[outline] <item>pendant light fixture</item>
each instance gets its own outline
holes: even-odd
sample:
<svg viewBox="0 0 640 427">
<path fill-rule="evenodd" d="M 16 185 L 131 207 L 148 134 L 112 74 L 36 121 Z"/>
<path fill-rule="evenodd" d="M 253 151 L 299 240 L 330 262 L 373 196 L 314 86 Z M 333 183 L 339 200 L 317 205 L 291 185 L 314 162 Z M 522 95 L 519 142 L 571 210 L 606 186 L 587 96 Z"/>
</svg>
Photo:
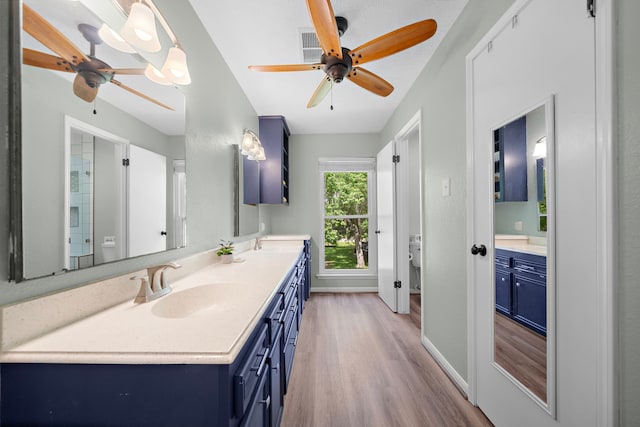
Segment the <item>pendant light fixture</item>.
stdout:
<svg viewBox="0 0 640 427">
<path fill-rule="evenodd" d="M 105 23 L 104 22 L 98 31 L 98 35 L 100 36 L 101 40 L 111 47 L 122 52 L 129 53 L 136 53 L 135 49 L 128 44 L 120 35 Z"/>
<path fill-rule="evenodd" d="M 534 147 L 533 156 L 535 158 L 541 158 L 546 157 L 547 150 L 546 137 L 542 137 L 537 141 Z"/>
<path fill-rule="evenodd" d="M 141 2 L 137 2 L 132 4 L 129 15 L 121 32 L 123 39 L 132 46 L 150 52 L 158 52 L 161 47 L 156 29 L 154 12 L 148 6 Z"/>
<path fill-rule="evenodd" d="M 165 62 L 160 72 L 173 83 L 181 85 L 187 85 L 191 83 L 191 80 L 186 60 L 186 55 L 184 51 L 176 45 L 170 48 Z"/>
<path fill-rule="evenodd" d="M 145 69 L 144 74 L 148 79 L 155 83 L 163 85 L 171 85 L 172 83 L 164 74 L 151 64 L 149 63 Z"/>
</svg>

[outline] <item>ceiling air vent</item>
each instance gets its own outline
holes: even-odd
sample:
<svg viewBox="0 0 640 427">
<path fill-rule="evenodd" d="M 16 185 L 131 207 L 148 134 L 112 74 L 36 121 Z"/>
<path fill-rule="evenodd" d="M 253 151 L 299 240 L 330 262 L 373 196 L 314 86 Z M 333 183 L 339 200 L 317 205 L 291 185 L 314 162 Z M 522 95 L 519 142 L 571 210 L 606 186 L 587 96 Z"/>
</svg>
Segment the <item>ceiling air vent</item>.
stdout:
<svg viewBox="0 0 640 427">
<path fill-rule="evenodd" d="M 301 34 L 302 48 L 302 52 L 303 62 L 308 63 L 317 63 L 321 61 L 322 51 L 315 33 L 313 30 L 304 29 L 299 33 Z"/>
</svg>

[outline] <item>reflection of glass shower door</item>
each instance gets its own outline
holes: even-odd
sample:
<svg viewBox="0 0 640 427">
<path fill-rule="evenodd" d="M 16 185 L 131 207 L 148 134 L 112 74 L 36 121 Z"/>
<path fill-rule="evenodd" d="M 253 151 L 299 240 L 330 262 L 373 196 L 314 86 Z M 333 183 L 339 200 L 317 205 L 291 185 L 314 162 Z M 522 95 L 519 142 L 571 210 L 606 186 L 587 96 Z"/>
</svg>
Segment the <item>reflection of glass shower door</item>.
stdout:
<svg viewBox="0 0 640 427">
<path fill-rule="evenodd" d="M 71 143 L 69 203 L 70 215 L 69 251 L 70 259 L 70 269 L 82 268 L 93 265 L 93 171 L 94 145 L 92 136 L 85 135 L 78 138 Z"/>
</svg>

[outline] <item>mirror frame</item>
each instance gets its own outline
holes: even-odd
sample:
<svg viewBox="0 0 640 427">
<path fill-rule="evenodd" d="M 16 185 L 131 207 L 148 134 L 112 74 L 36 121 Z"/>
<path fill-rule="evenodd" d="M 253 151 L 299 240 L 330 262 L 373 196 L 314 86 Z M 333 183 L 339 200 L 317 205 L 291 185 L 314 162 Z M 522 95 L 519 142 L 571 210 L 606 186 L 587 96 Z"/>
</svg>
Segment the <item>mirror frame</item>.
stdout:
<svg viewBox="0 0 640 427">
<path fill-rule="evenodd" d="M 7 143 L 9 190 L 8 229 L 9 240 L 8 245 L 7 274 L 6 278 L 9 283 L 23 283 L 45 279 L 52 275 L 25 277 L 25 258 L 23 240 L 24 234 L 22 176 L 23 170 L 22 163 L 23 159 L 22 152 L 22 15 L 22 0 L 10 0 L 1 2 L 0 10 L 7 20 L 8 24 L 6 29 L 2 34 L 6 36 L 7 56 L 6 72 L 6 79 L 8 83 L 7 104 Z M 106 274 L 100 273 L 88 277 L 86 273 L 78 275 L 78 280 L 69 279 L 66 285 L 58 288 L 63 289 L 79 284 L 108 277 L 118 273 L 111 272 Z M 177 250 L 183 250 L 183 246 L 133 257 L 127 257 L 107 264 L 112 264 L 148 256 L 158 255 Z M 77 273 L 96 268 L 100 268 L 103 264 L 88 268 L 64 272 L 64 277 L 70 273 Z"/>
<path fill-rule="evenodd" d="M 10 0 L 5 6 L 8 10 L 9 23 L 8 28 L 8 82 L 9 86 L 7 103 L 8 107 L 8 143 L 9 165 L 9 241 L 8 280 L 16 282 L 24 281 L 22 239 L 22 169 L 21 124 L 22 120 L 21 109 L 21 42 L 21 2 L 17 0 Z"/>
</svg>

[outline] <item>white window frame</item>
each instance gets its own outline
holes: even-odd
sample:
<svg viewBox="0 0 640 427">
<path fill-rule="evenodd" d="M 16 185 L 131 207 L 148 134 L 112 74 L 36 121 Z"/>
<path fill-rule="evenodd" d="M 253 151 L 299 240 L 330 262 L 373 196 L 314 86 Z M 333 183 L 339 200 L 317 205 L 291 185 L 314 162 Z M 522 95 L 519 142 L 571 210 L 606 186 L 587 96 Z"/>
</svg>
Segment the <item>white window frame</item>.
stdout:
<svg viewBox="0 0 640 427">
<path fill-rule="evenodd" d="M 355 278 L 372 278 L 377 277 L 377 240 L 373 235 L 377 227 L 376 200 L 376 158 L 320 158 L 318 162 L 320 223 L 319 244 L 319 262 L 318 277 L 325 276 Z M 368 222 L 369 226 L 368 249 L 368 269 L 325 269 L 325 249 L 324 232 L 325 220 L 333 218 L 332 216 L 325 216 L 325 172 L 368 172 Z"/>
</svg>

